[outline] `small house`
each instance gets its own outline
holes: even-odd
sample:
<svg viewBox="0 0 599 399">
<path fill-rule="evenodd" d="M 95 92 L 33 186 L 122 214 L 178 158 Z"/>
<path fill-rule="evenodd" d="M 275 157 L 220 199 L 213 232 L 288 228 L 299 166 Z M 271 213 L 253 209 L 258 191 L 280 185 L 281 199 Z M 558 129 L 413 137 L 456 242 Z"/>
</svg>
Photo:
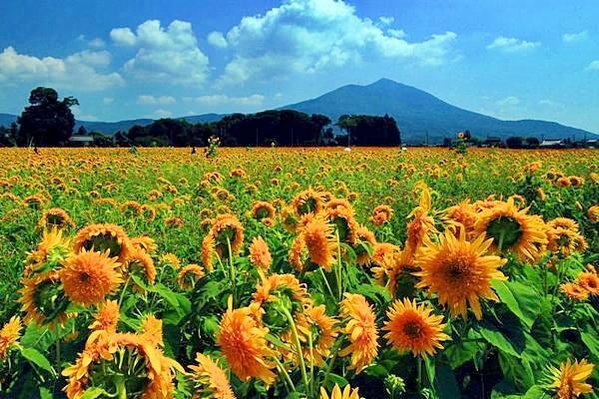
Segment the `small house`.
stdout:
<svg viewBox="0 0 599 399">
<path fill-rule="evenodd" d="M 540 148 L 564 148 L 566 145 L 564 140 L 562 139 L 544 139 L 540 144 Z"/>
<path fill-rule="evenodd" d="M 69 138 L 69 143 L 70 145 L 79 147 L 92 145 L 94 143 L 94 139 L 92 136 L 84 135 L 74 135 Z"/>
</svg>

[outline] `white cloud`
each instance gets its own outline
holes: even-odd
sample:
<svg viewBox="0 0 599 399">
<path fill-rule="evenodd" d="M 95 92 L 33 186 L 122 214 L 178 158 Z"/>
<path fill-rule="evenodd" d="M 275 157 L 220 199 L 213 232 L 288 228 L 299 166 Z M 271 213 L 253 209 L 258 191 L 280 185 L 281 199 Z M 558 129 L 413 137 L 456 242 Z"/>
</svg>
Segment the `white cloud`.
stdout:
<svg viewBox="0 0 599 399">
<path fill-rule="evenodd" d="M 88 121 L 98 121 L 98 117 L 94 115 L 85 113 L 82 111 L 80 107 L 75 105 L 75 106 L 71 107 L 73 114 L 77 120 Z"/>
<path fill-rule="evenodd" d="M 214 46 L 220 48 L 226 48 L 228 44 L 222 32 L 217 31 L 213 31 L 208 35 L 207 39 L 208 43 L 209 43 Z"/>
<path fill-rule="evenodd" d="M 113 29 L 110 34 L 112 39 L 118 44 L 134 47 L 138 49 L 135 57 L 127 61 L 124 66 L 124 71 L 141 80 L 156 81 L 162 83 L 171 83 L 185 85 L 200 85 L 204 83 L 208 74 L 208 59 L 197 46 L 197 40 L 192 30 L 191 23 L 175 20 L 167 27 L 163 28 L 158 20 L 148 20 L 137 27 L 135 34 L 128 28 L 121 28 Z"/>
<path fill-rule="evenodd" d="M 570 43 L 577 42 L 585 40 L 588 36 L 588 32 L 589 31 L 585 30 L 577 33 L 567 33 L 562 35 L 562 41 L 566 43 Z"/>
<path fill-rule="evenodd" d="M 95 38 L 95 39 L 90 40 L 88 44 L 92 47 L 97 48 L 101 48 L 105 47 L 105 41 L 100 38 Z"/>
<path fill-rule="evenodd" d="M 586 70 L 599 70 L 599 60 L 594 60 L 596 61 L 592 61 L 587 67 Z"/>
<path fill-rule="evenodd" d="M 262 15 L 244 17 L 237 26 L 233 27 L 226 35 L 227 46 L 232 50 L 234 57 L 228 64 L 219 80 L 220 84 L 231 84 L 240 83 L 253 79 L 266 80 L 279 77 L 286 77 L 293 73 L 316 73 L 329 69 L 341 67 L 366 60 L 372 62 L 383 59 L 409 60 L 423 65 L 439 65 L 445 62 L 451 52 L 453 43 L 457 35 L 451 31 L 435 35 L 421 42 L 409 42 L 404 39 L 405 32 L 395 29 L 386 30 L 377 22 L 357 15 L 354 7 L 342 1 L 332 0 L 288 0 L 278 7 L 272 9 Z"/>
<path fill-rule="evenodd" d="M 548 99 L 542 99 L 537 103 L 540 105 L 551 107 L 557 107 L 562 105 L 561 103 Z"/>
<path fill-rule="evenodd" d="M 159 118 L 168 118 L 172 117 L 172 113 L 170 111 L 163 109 L 158 109 L 154 111 L 153 116 Z"/>
<path fill-rule="evenodd" d="M 495 49 L 503 51 L 509 53 L 522 52 L 526 51 L 531 50 L 540 46 L 540 42 L 532 42 L 520 39 L 501 36 L 498 36 L 492 43 L 487 46 L 487 49 Z"/>
<path fill-rule="evenodd" d="M 100 72 L 97 68 L 103 69 L 109 65 L 111 60 L 110 52 L 104 51 L 94 52 L 88 50 L 72 54 L 64 59 L 52 57 L 39 58 L 34 56 L 20 54 L 12 47 L 7 47 L 0 54 L 0 84 L 10 84 L 15 81 L 49 85 L 63 88 L 94 91 L 101 90 L 125 84 L 123 79 L 117 72 Z"/>
<path fill-rule="evenodd" d="M 496 101 L 496 105 L 500 107 L 514 107 L 520 104 L 520 101 L 518 97 L 512 96 L 510 96 L 503 99 Z"/>
<path fill-rule="evenodd" d="M 103 101 L 104 104 L 108 105 L 113 103 L 114 102 L 114 98 L 110 97 L 104 97 L 102 101 Z"/>
<path fill-rule="evenodd" d="M 265 96 L 258 94 L 254 94 L 249 96 L 241 97 L 233 97 L 223 94 L 219 94 L 215 95 L 209 95 L 197 97 L 188 97 L 183 100 L 196 102 L 203 105 L 210 106 L 232 105 L 237 106 L 258 106 L 262 105 L 265 99 Z"/>
<path fill-rule="evenodd" d="M 379 23 L 384 26 L 387 26 L 392 24 L 395 20 L 395 18 L 390 16 L 382 16 L 380 17 L 379 18 Z"/>
<path fill-rule="evenodd" d="M 150 95 L 139 95 L 137 101 L 138 104 L 145 105 L 152 105 L 159 104 L 163 105 L 174 104 L 176 103 L 176 99 L 174 97 L 170 96 L 163 96 L 157 97 Z"/>
</svg>

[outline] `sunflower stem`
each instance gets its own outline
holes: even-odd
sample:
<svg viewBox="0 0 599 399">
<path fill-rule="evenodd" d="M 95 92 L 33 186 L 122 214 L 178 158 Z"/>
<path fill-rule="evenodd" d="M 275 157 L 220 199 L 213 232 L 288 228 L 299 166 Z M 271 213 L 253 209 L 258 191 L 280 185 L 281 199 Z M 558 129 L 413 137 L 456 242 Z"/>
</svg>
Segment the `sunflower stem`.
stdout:
<svg viewBox="0 0 599 399">
<path fill-rule="evenodd" d="M 320 267 L 319 266 L 319 270 L 323 278 L 325 284 L 331 297 L 331 298 L 335 298 L 335 296 L 332 289 L 327 277 L 326 276 L 322 268 Z"/>
<path fill-rule="evenodd" d="M 420 394 L 422 391 L 422 359 L 419 355 L 417 358 L 417 385 L 418 393 Z"/>
<path fill-rule="evenodd" d="M 286 383 L 287 386 L 288 384 L 288 389 L 289 393 L 294 392 L 296 391 L 295 387 L 288 373 L 285 369 L 283 364 L 276 358 L 274 358 L 274 360 L 279 370 L 280 374 L 282 374 Z"/>
<path fill-rule="evenodd" d="M 56 352 L 56 362 L 57 370 L 61 370 L 61 349 L 60 340 L 57 340 L 55 344 Z"/>
<path fill-rule="evenodd" d="M 124 299 L 125 294 L 128 287 L 129 282 L 130 280 L 130 276 L 128 276 L 126 280 L 125 285 L 123 288 L 119 301 L 119 308 L 120 308 Z"/>
<path fill-rule="evenodd" d="M 236 285 L 236 272 L 233 260 L 232 251 L 232 249 L 229 237 L 227 236 L 228 257 L 230 268 L 230 272 L 232 283 L 233 306 L 235 306 L 236 300 L 236 293 L 237 289 Z"/>
<path fill-rule="evenodd" d="M 337 264 L 336 273 L 337 283 L 339 295 L 338 299 L 340 302 L 343 298 L 343 290 L 342 275 L 343 275 L 342 271 L 341 250 L 339 233 L 340 232 L 336 231 L 337 247 L 338 256 L 337 257 L 338 261 Z"/>
<path fill-rule="evenodd" d="M 127 399 L 127 392 L 123 375 L 117 374 L 114 379 L 117 391 L 117 398 L 120 399 Z"/>
<path fill-rule="evenodd" d="M 300 369 L 302 377 L 302 380 L 306 390 L 310 389 L 309 388 L 308 380 L 304 358 L 298 333 L 295 323 L 291 314 L 288 309 L 281 305 L 281 310 L 286 317 L 290 325 L 296 348 L 298 358 L 300 365 Z"/>
<path fill-rule="evenodd" d="M 313 345 L 312 332 L 311 329 L 308 335 L 309 350 L 310 356 L 310 392 L 313 393 L 315 389 L 314 384 L 314 352 Z"/>
</svg>

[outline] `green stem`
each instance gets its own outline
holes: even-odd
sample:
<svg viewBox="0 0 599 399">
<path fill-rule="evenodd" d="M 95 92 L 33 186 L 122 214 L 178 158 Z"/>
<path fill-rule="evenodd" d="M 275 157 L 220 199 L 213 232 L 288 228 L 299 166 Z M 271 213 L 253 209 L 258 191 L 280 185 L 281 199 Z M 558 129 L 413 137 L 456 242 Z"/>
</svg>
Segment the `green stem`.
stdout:
<svg viewBox="0 0 599 399">
<path fill-rule="evenodd" d="M 334 298 L 335 296 L 329 283 L 328 279 L 325 274 L 322 268 L 320 266 L 319 268 L 320 272 L 323 278 L 325 284 L 329 293 L 331 296 L 331 298 Z"/>
<path fill-rule="evenodd" d="M 124 299 L 125 294 L 130 280 L 130 276 L 128 276 L 126 280 L 125 285 L 123 288 L 119 301 L 119 308 L 120 308 Z"/>
<path fill-rule="evenodd" d="M 117 398 L 120 399 L 127 399 L 127 392 L 125 384 L 124 376 L 119 374 L 119 375 L 115 376 L 115 379 L 114 379 L 117 391 Z"/>
<path fill-rule="evenodd" d="M 295 387 L 288 373 L 285 369 L 283 364 L 276 358 L 274 358 L 275 363 L 277 364 L 277 368 L 279 369 L 280 374 L 282 374 L 288 386 L 289 392 L 295 392 Z"/>
<path fill-rule="evenodd" d="M 417 385 L 418 393 L 420 394 L 422 391 L 422 359 L 419 355 L 417 358 Z"/>
<path fill-rule="evenodd" d="M 326 386 L 327 382 L 328 382 L 329 376 L 332 369 L 335 361 L 337 357 L 337 351 L 335 351 L 332 357 L 329 362 L 325 375 L 324 379 L 321 385 L 322 386 Z"/>
<path fill-rule="evenodd" d="M 56 352 L 56 363 L 57 369 L 60 373 L 61 367 L 61 349 L 60 340 L 57 340 L 55 344 Z"/>
<path fill-rule="evenodd" d="M 233 308 L 234 308 L 237 301 L 236 300 L 236 293 L 237 289 L 236 284 L 236 272 L 233 260 L 233 257 L 231 245 L 229 237 L 227 237 L 228 255 L 230 268 L 230 272 L 232 283 Z"/>
<path fill-rule="evenodd" d="M 313 346 L 312 331 L 311 329 L 308 335 L 309 350 L 310 356 L 310 382 L 311 386 L 310 387 L 310 391 L 313 392 L 315 391 L 314 380 L 314 357 Z"/>
<path fill-rule="evenodd" d="M 291 314 L 284 306 L 281 306 L 281 310 L 286 317 L 291 328 L 294 341 L 296 348 L 298 358 L 300 365 L 300 369 L 302 377 L 302 380 L 306 390 L 309 390 L 308 380 L 304 358 L 298 333 L 295 323 Z"/>
<path fill-rule="evenodd" d="M 342 267 L 340 239 L 338 231 L 336 233 L 337 242 L 338 262 L 336 270 L 337 284 L 339 296 L 338 299 L 340 302 L 343 298 L 342 277 Z"/>
</svg>

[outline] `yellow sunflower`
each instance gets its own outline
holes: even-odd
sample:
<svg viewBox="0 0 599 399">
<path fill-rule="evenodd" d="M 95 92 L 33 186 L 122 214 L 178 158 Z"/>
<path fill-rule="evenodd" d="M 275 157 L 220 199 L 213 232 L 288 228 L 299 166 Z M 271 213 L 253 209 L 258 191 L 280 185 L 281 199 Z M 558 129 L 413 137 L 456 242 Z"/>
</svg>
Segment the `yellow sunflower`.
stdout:
<svg viewBox="0 0 599 399">
<path fill-rule="evenodd" d="M 345 322 L 341 332 L 346 335 L 349 341 L 349 345 L 339 352 L 340 357 L 351 355 L 351 359 L 349 369 L 354 370 L 359 373 L 362 369 L 370 365 L 378 353 L 378 330 L 376 324 L 376 317 L 372 307 L 362 295 L 346 293 L 341 303 L 341 317 Z"/>
<path fill-rule="evenodd" d="M 181 269 L 177 277 L 177 283 L 179 287 L 185 290 L 192 289 L 195 285 L 195 283 L 201 279 L 204 275 L 204 271 L 200 265 L 194 264 L 189 264 Z"/>
<path fill-rule="evenodd" d="M 507 261 L 497 256 L 485 255 L 492 243 L 491 239 L 485 240 L 484 234 L 471 242 L 465 240 L 465 231 L 461 230 L 459 240 L 449 231 L 442 235 L 438 244 L 428 241 L 418 252 L 415 259 L 416 266 L 420 267 L 421 271 L 414 273 L 420 279 L 415 288 L 426 288 L 431 293 L 437 294 L 439 303 L 448 307 L 453 316 L 461 315 L 463 318 L 467 318 L 467 308 L 469 305 L 478 320 L 483 316 L 480 305 L 480 299 L 498 300 L 497 296 L 491 287 L 491 280 L 503 280 L 507 279 L 499 269 Z"/>
<path fill-rule="evenodd" d="M 192 372 L 191 378 L 195 383 L 195 393 L 200 398 L 207 397 L 215 399 L 235 399 L 235 396 L 226 373 L 217 363 L 208 356 L 197 352 L 196 357 L 197 365 L 188 366 Z"/>
<path fill-rule="evenodd" d="M 569 358 L 565 363 L 561 363 L 559 368 L 551 367 L 549 371 L 551 380 L 550 388 L 556 392 L 558 399 L 573 399 L 583 394 L 592 392 L 592 386 L 585 382 L 591 375 L 594 368 L 594 364 L 588 363 L 586 359 L 579 361 L 575 360 L 573 363 Z"/>
<path fill-rule="evenodd" d="M 322 267 L 327 271 L 330 271 L 336 260 L 337 244 L 334 237 L 332 226 L 326 222 L 321 216 L 315 218 L 306 225 L 302 232 L 305 244 L 309 254 L 310 259 L 313 263 Z"/>
<path fill-rule="evenodd" d="M 118 226 L 110 224 L 92 224 L 80 230 L 74 239 L 73 248 L 74 252 L 79 252 L 83 249 L 92 250 L 99 252 L 103 252 L 109 250 L 110 257 L 117 257 L 120 264 L 124 264 L 131 253 L 133 249 L 129 238 L 122 228 Z"/>
<path fill-rule="evenodd" d="M 22 297 L 18 300 L 22 305 L 21 310 L 26 313 L 23 320 L 28 324 L 33 321 L 42 326 L 47 326 L 51 328 L 64 324 L 70 315 L 65 312 L 70 302 L 63 289 L 58 272 L 50 271 L 32 277 L 23 279 L 22 282 L 24 287 L 20 291 Z"/>
<path fill-rule="evenodd" d="M 20 337 L 20 333 L 22 326 L 20 317 L 14 316 L 0 329 L 0 361 L 3 361 L 6 357 L 9 349 L 13 345 L 18 342 Z"/>
<path fill-rule="evenodd" d="M 338 384 L 335 384 L 330 396 L 322 386 L 321 389 L 321 394 L 320 399 L 360 399 L 359 392 L 358 388 L 352 389 L 350 385 L 346 385 L 342 391 Z"/>
<path fill-rule="evenodd" d="M 331 349 L 338 335 L 338 329 L 336 326 L 337 320 L 333 317 L 327 316 L 325 304 L 320 306 L 308 308 L 305 312 L 298 315 L 299 319 L 306 318 L 303 320 L 298 320 L 297 324 L 301 334 L 301 340 L 306 344 L 311 337 L 312 341 L 312 351 L 310 351 L 309 346 L 303 348 L 303 355 L 305 359 L 312 359 L 314 365 L 321 368 L 329 357 Z"/>
<path fill-rule="evenodd" d="M 416 301 L 405 298 L 403 301 L 397 299 L 387 314 L 388 320 L 382 330 L 388 331 L 385 337 L 393 347 L 401 351 L 405 351 L 410 350 L 414 356 L 426 357 L 426 355 L 434 355 L 437 349 L 443 349 L 441 342 L 449 339 L 449 336 L 442 332 L 446 325 L 442 324 L 443 316 L 432 314 L 433 308 L 424 304 L 416 305 Z"/>
<path fill-rule="evenodd" d="M 250 254 L 249 258 L 251 263 L 256 267 L 261 270 L 265 272 L 269 269 L 272 263 L 272 257 L 267 244 L 262 237 L 255 237 L 249 249 Z"/>
<path fill-rule="evenodd" d="M 120 273 L 116 270 L 119 265 L 114 258 L 109 258 L 109 250 L 103 253 L 84 250 L 68 258 L 65 263 L 63 268 L 59 273 L 66 295 L 74 302 L 86 305 L 94 304 L 102 301 L 108 295 L 114 292 L 122 281 Z"/>
</svg>

